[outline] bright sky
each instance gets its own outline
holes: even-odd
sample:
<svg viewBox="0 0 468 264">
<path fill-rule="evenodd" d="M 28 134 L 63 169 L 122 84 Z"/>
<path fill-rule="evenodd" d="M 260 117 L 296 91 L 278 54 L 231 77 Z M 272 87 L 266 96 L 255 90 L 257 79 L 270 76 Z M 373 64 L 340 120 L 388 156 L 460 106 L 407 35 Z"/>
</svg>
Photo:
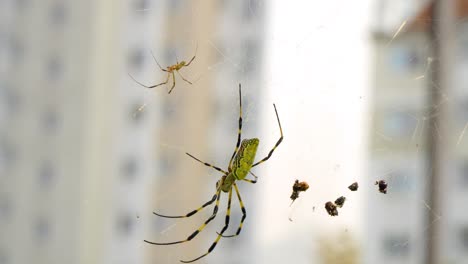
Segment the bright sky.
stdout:
<svg viewBox="0 0 468 264">
<path fill-rule="evenodd" d="M 275 162 L 269 163 L 261 173 L 264 177 L 259 187 L 264 205 L 260 206 L 262 218 L 256 225 L 260 227 L 262 246 L 271 249 L 267 256 L 262 256 L 261 263 L 281 263 L 291 254 L 297 253 L 298 246 L 310 252 L 314 236 L 328 229 L 347 229 L 359 231 L 359 224 L 362 220 L 362 192 L 350 193 L 347 186 L 365 175 L 364 157 L 367 141 L 366 113 L 369 103 L 370 49 L 371 29 L 369 22 L 372 15 L 371 0 L 357 1 L 327 1 L 319 0 L 285 1 L 278 0 L 271 3 L 269 27 L 266 37 L 267 53 L 265 85 L 270 93 L 265 101 L 276 102 L 286 138 L 275 154 Z M 277 124 L 270 105 L 264 110 L 268 137 L 262 141 L 266 145 L 261 153 L 271 148 L 278 136 Z M 292 183 L 296 179 L 308 181 L 310 187 L 295 203 L 293 213 L 294 223 L 287 220 L 292 211 L 289 207 Z M 346 206 L 340 212 L 340 216 L 332 218 L 326 214 L 324 207 L 326 201 L 333 200 L 344 194 L 348 199 Z M 281 244 L 282 250 L 278 252 L 276 243 Z M 306 237 L 310 243 L 298 240 Z M 288 247 L 287 241 L 296 241 Z M 305 258 L 311 256 L 303 254 Z"/>
</svg>

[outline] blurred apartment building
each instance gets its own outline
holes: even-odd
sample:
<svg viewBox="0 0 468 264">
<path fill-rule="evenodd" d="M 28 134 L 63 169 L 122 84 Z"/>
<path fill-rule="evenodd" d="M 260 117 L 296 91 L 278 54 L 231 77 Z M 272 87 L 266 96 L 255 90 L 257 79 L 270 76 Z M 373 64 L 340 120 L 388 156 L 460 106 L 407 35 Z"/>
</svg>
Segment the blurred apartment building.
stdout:
<svg viewBox="0 0 468 264">
<path fill-rule="evenodd" d="M 162 23 L 160 12 L 139 12 L 138 9 L 151 8 L 148 1 L 12 1 L 0 1 L 0 33 L 1 67 L 0 71 L 1 117 L 0 157 L 1 161 L 0 198 L 0 264 L 27 263 L 122 263 L 141 262 L 144 253 L 138 243 L 143 226 L 137 225 L 137 212 L 150 211 L 149 184 L 156 171 L 155 164 L 158 154 L 154 148 L 155 135 L 159 117 L 149 110 L 140 118 L 132 118 L 136 107 L 144 101 L 144 94 L 127 79 L 126 71 L 141 71 L 140 77 L 154 77 L 152 61 L 144 59 L 148 50 L 162 48 L 157 45 Z"/>
<path fill-rule="evenodd" d="M 237 133 L 238 103 L 237 84 L 242 81 L 244 110 L 248 120 L 258 120 L 258 111 L 248 111 L 251 102 L 262 96 L 260 86 L 263 30 L 265 18 L 264 6 L 255 1 L 160 1 L 142 0 L 108 1 L 59 1 L 3 0 L 0 4 L 0 264 L 43 263 L 168 263 L 201 255 L 206 251 L 224 222 L 225 200 L 221 206 L 218 218 L 211 225 L 212 230 L 194 240 L 185 247 L 162 247 L 144 244 L 143 239 L 161 242 L 184 239 L 210 215 L 212 208 L 208 209 L 198 218 L 176 222 L 176 228 L 170 228 L 174 222 L 151 215 L 153 210 L 170 215 L 183 214 L 199 206 L 211 197 L 220 175 L 186 156 L 185 151 L 224 168 L 234 148 Z M 234 239 L 222 239 L 205 263 L 249 262 L 254 240 L 245 227 L 242 235 Z M 162 66 L 174 64 L 176 60 L 189 60 L 197 50 L 196 59 L 191 66 L 180 71 L 195 84 L 189 86 L 176 75 L 176 87 L 169 96 L 164 85 L 158 90 L 146 90 L 128 78 L 127 71 L 144 84 L 153 84 L 166 77 L 158 68 L 151 56 L 151 50 Z M 241 190 L 250 218 L 255 204 L 249 191 L 254 189 Z M 240 210 L 232 209 L 231 229 L 234 233 L 241 216 Z M 259 133 L 257 122 L 247 122 L 243 131 Z"/>
<path fill-rule="evenodd" d="M 369 183 L 384 178 L 389 184 L 388 194 L 384 195 L 372 190 L 367 194 L 368 206 L 365 263 L 401 264 L 406 263 L 423 263 L 428 230 L 431 224 L 439 225 L 441 237 L 436 237 L 443 263 L 465 263 L 468 258 L 468 213 L 459 206 L 468 201 L 468 141 L 462 134 L 468 120 L 468 79 L 466 73 L 468 69 L 468 1 L 458 0 L 456 6 L 456 28 L 454 72 L 450 75 L 452 86 L 442 95 L 442 99 L 437 105 L 428 105 L 428 101 L 431 82 L 430 63 L 437 59 L 432 56 L 429 28 L 432 19 L 431 15 L 432 5 L 424 1 L 406 1 L 404 8 L 397 13 L 392 1 L 380 1 L 378 12 L 380 20 L 374 30 L 374 42 L 373 105 L 371 109 Z M 427 147 L 427 133 L 438 133 L 429 129 L 428 122 L 431 117 L 438 114 L 441 106 L 449 108 L 450 117 L 438 126 L 448 127 L 446 138 L 439 138 L 450 145 L 448 150 L 454 158 L 449 161 L 450 173 L 441 180 L 440 193 L 442 212 L 435 212 L 427 202 L 426 185 L 428 180 Z M 440 216 L 435 223 L 426 223 L 427 213 Z M 393 38 L 399 27 L 403 27 L 397 36 Z"/>
</svg>

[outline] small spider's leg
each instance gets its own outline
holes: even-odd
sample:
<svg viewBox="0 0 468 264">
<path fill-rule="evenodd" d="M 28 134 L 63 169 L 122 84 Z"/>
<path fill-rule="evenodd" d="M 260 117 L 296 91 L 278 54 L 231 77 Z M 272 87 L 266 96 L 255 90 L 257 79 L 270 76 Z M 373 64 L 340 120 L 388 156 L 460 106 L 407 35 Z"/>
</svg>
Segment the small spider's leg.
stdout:
<svg viewBox="0 0 468 264">
<path fill-rule="evenodd" d="M 214 208 L 213 213 L 200 227 L 184 240 L 172 242 L 165 243 L 161 243 L 153 242 L 146 240 L 144 240 L 144 242 L 155 245 L 169 245 L 182 243 L 187 242 L 191 240 L 197 236 L 206 226 L 209 222 L 210 222 L 216 217 L 219 205 L 220 193 L 220 188 L 217 192 L 218 197 L 216 201 L 216 204 Z"/>
<path fill-rule="evenodd" d="M 192 85 L 192 82 L 189 81 L 183 77 L 181 73 L 177 70 L 176 70 L 180 77 L 186 82 Z"/>
<path fill-rule="evenodd" d="M 202 161 L 192 155 L 188 153 L 185 153 L 189 156 L 199 162 L 205 165 L 206 166 L 210 167 L 224 174 L 228 174 L 227 172 L 218 167 Z"/>
<path fill-rule="evenodd" d="M 228 204 L 226 214 L 225 221 L 225 225 L 220 232 L 215 240 L 206 253 L 194 259 L 188 261 L 180 260 L 180 261 L 184 263 L 188 263 L 196 261 L 204 257 L 213 251 L 217 244 L 220 239 L 229 226 L 230 218 L 230 212 L 232 196 L 232 187 L 229 192 Z"/>
<path fill-rule="evenodd" d="M 170 74 L 169 72 L 165 82 L 160 83 L 155 85 L 149 86 L 145 85 L 138 81 L 129 73 L 128 72 L 129 77 L 138 84 L 146 88 L 150 88 L 149 89 L 157 87 L 162 85 L 167 84 L 168 81 L 170 76 Z"/>
<path fill-rule="evenodd" d="M 242 128 L 242 105 L 241 88 L 241 84 L 239 84 L 239 112 L 238 131 L 238 136 L 236 146 L 231 158 L 229 164 L 228 168 L 230 169 L 232 164 L 232 162 L 239 148 L 241 140 Z"/>
<path fill-rule="evenodd" d="M 161 217 L 168 218 L 185 218 L 190 217 L 195 214 L 197 213 L 206 207 L 212 204 L 215 200 L 219 200 L 219 189 L 212 198 L 212 199 L 208 201 L 200 207 L 190 212 L 185 215 L 179 216 L 170 216 L 164 215 L 154 212 L 152 213 L 154 214 Z M 215 206 L 216 210 L 217 212 L 217 206 Z"/>
<path fill-rule="evenodd" d="M 194 60 L 196 58 L 196 54 L 195 56 L 193 56 L 189 62 L 183 67 L 185 67 L 189 66 Z"/>
<path fill-rule="evenodd" d="M 171 72 L 172 74 L 173 84 L 168 93 L 169 94 L 170 94 L 175 86 L 175 75 L 173 71 Z"/>
<path fill-rule="evenodd" d="M 256 175 L 249 171 L 250 175 L 251 173 L 252 175 L 255 179 L 254 180 L 246 179 L 244 177 L 243 181 L 244 181 L 254 184 L 257 182 L 258 177 Z"/>
<path fill-rule="evenodd" d="M 167 72 L 169 71 L 167 70 L 162 68 L 160 64 L 158 62 L 152 51 L 150 51 L 153 58 L 156 63 L 162 71 Z"/>
<path fill-rule="evenodd" d="M 197 44 L 195 52 L 195 54 L 191 59 L 185 66 L 185 67 L 190 65 L 195 58 L 197 53 L 198 48 L 198 44 Z"/>
<path fill-rule="evenodd" d="M 233 185 L 235 189 L 243 215 L 241 219 L 240 224 L 238 228 L 238 229 L 234 235 L 221 235 L 224 237 L 234 237 L 239 235 L 242 229 L 243 223 L 246 217 L 246 210 L 242 201 L 237 185 L 234 183 Z"/>
<path fill-rule="evenodd" d="M 258 162 L 252 165 L 252 167 L 254 167 L 264 162 L 270 158 L 275 149 L 279 146 L 283 139 L 283 134 L 282 129 L 279 118 L 276 108 L 275 104 L 273 104 L 277 119 L 281 135 L 281 136 L 273 148 L 274 149 L 271 149 L 268 155 L 264 158 Z"/>
</svg>

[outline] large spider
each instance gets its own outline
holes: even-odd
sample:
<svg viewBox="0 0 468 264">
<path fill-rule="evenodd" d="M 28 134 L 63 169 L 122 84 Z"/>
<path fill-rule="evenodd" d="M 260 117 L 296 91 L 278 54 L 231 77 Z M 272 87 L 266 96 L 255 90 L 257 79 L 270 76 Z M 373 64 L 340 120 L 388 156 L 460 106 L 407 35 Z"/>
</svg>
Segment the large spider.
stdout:
<svg viewBox="0 0 468 264">
<path fill-rule="evenodd" d="M 168 92 L 168 94 L 170 94 L 174 88 L 176 83 L 175 82 L 175 73 L 173 72 L 177 72 L 182 79 L 186 82 L 190 84 L 192 84 L 193 83 L 184 78 L 180 72 L 179 71 L 181 68 L 189 66 L 192 63 L 196 56 L 196 52 L 195 50 L 195 55 L 191 58 L 189 62 L 183 61 L 180 62 L 176 61 L 176 64 L 172 65 L 166 67 L 166 69 L 162 68 L 161 66 L 156 59 L 153 53 L 151 51 L 151 54 L 154 60 L 159 67 L 161 71 L 166 72 L 167 76 L 166 81 L 161 83 L 149 86 L 144 84 L 143 84 L 135 79 L 130 73 L 128 73 L 129 77 L 133 79 L 135 82 L 144 87 L 149 89 L 164 85 L 168 83 L 170 77 L 172 76 L 172 81 L 173 79 L 172 85 Z"/>
<path fill-rule="evenodd" d="M 249 171 L 254 167 L 268 160 L 274 151 L 283 140 L 283 134 L 279 118 L 275 104 L 273 104 L 280 130 L 281 136 L 265 158 L 255 163 L 254 162 L 259 141 L 259 138 L 243 139 L 241 143 L 242 119 L 241 85 L 239 83 L 239 95 L 240 111 L 237 144 L 229 162 L 227 171 L 218 167 L 202 161 L 187 152 L 186 154 L 197 161 L 224 174 L 216 185 L 216 191 L 213 197 L 207 202 L 200 207 L 182 216 L 167 216 L 154 212 L 155 215 L 168 218 L 185 218 L 193 216 L 204 208 L 210 205 L 216 201 L 212 215 L 195 231 L 184 240 L 165 243 L 159 243 L 143 240 L 149 244 L 158 245 L 169 245 L 187 242 L 196 237 L 206 226 L 210 222 L 216 217 L 218 210 L 221 192 L 228 193 L 228 202 L 225 220 L 225 224 L 212 244 L 206 253 L 194 259 L 186 261 L 180 260 L 184 263 L 188 263 L 196 261 L 204 257 L 213 251 L 221 237 L 233 237 L 239 235 L 242 229 L 243 223 L 246 217 L 246 210 L 242 201 L 236 181 L 246 181 L 253 184 L 257 182 L 257 177 Z M 234 187 L 243 215 L 239 225 L 237 231 L 234 235 L 223 235 L 229 226 L 232 191 Z M 247 174 L 251 173 L 255 178 L 254 180 L 246 179 Z"/>
</svg>

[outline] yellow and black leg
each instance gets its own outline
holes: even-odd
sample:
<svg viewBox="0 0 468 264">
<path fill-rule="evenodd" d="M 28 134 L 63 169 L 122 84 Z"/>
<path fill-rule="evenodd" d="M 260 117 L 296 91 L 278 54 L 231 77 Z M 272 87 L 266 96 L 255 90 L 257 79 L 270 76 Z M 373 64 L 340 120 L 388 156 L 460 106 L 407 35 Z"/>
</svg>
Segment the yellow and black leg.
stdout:
<svg viewBox="0 0 468 264">
<path fill-rule="evenodd" d="M 254 180 L 246 179 L 244 177 L 243 181 L 244 181 L 254 184 L 257 182 L 258 177 L 254 174 L 252 172 L 248 172 L 254 177 Z"/>
<path fill-rule="evenodd" d="M 239 109 L 239 113 L 238 130 L 238 136 L 236 146 L 231 158 L 229 164 L 228 168 L 231 168 L 231 165 L 234 158 L 239 148 L 241 140 L 242 128 L 242 105 L 241 88 L 241 84 L 239 84 L 239 105 L 240 105 Z"/>
<path fill-rule="evenodd" d="M 168 218 L 186 218 L 191 216 L 197 213 L 206 207 L 210 205 L 216 200 L 217 202 L 215 208 L 217 212 L 220 196 L 220 191 L 218 190 L 211 200 L 208 201 L 200 207 L 190 212 L 185 215 L 177 216 L 170 216 L 164 215 L 154 212 L 152 213 L 154 214 L 161 217 Z"/>
<path fill-rule="evenodd" d="M 224 237 L 234 237 L 239 235 L 242 229 L 243 224 L 246 218 L 246 210 L 242 201 L 237 185 L 234 183 L 233 185 L 235 189 L 243 215 L 241 219 L 240 225 L 239 226 L 235 234 L 233 235 L 221 235 Z"/>
<path fill-rule="evenodd" d="M 280 131 L 281 136 L 280 136 L 279 140 L 278 140 L 273 148 L 274 149 L 271 149 L 268 155 L 264 158 L 258 162 L 251 166 L 254 167 L 268 160 L 271 156 L 276 148 L 279 146 L 283 139 L 283 134 L 282 129 L 279 118 L 276 108 L 275 104 L 273 104 L 277 119 Z"/>
<path fill-rule="evenodd" d="M 204 257 L 213 251 L 221 237 L 222 237 L 224 232 L 226 231 L 229 226 L 230 216 L 231 203 L 232 197 L 232 187 L 229 192 L 228 204 L 226 214 L 225 221 L 225 225 L 220 232 L 215 240 L 206 253 L 194 259 L 187 261 L 181 260 L 181 262 L 186 263 L 188 263 L 196 261 Z"/>
<path fill-rule="evenodd" d="M 218 171 L 224 173 L 222 174 L 227 174 L 227 172 L 218 167 L 202 161 L 199 159 L 188 153 L 185 153 L 189 156 L 199 162 Z"/>
<path fill-rule="evenodd" d="M 217 194 L 216 204 L 214 208 L 213 213 L 200 227 L 184 240 L 177 241 L 173 242 L 161 243 L 153 242 L 146 240 L 144 240 L 144 242 L 155 245 L 169 245 L 182 243 L 187 242 L 191 240 L 199 234 L 207 225 L 210 222 L 216 217 L 218 210 L 219 206 L 220 194 L 220 190 L 218 190 L 216 196 Z M 203 208 L 204 208 L 205 205 L 196 210 L 191 212 L 192 213 L 190 216 L 194 214 Z M 182 216 L 182 218 L 185 217 L 190 217 L 188 216 Z M 169 217 L 172 218 L 180 218 L 178 217 Z M 162 217 L 166 217 L 168 216 L 164 216 Z M 187 214 L 188 215 L 191 213 Z M 160 216 L 162 215 L 157 215 Z"/>
</svg>

